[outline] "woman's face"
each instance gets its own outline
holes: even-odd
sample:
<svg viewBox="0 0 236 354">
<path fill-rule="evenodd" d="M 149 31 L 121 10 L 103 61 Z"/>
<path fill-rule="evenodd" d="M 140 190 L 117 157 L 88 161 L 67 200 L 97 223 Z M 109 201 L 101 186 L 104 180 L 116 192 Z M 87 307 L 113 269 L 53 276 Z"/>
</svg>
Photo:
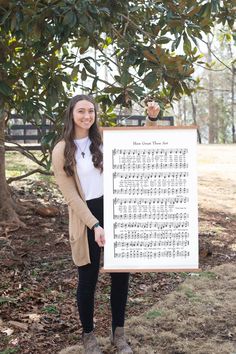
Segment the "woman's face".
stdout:
<svg viewBox="0 0 236 354">
<path fill-rule="evenodd" d="M 73 111 L 73 118 L 75 130 L 75 134 L 78 138 L 84 135 L 88 135 L 88 132 L 95 120 L 95 109 L 94 105 L 90 101 L 84 100 L 79 100 L 75 105 Z"/>
</svg>

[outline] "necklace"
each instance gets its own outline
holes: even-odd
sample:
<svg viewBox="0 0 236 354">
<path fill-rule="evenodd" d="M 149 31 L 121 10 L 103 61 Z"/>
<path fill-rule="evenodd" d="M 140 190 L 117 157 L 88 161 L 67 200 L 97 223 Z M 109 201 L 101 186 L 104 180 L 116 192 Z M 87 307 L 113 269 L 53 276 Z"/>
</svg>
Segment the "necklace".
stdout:
<svg viewBox="0 0 236 354">
<path fill-rule="evenodd" d="M 85 152 L 88 144 L 89 138 L 87 138 L 87 140 L 85 144 L 84 149 L 82 150 L 77 140 L 77 145 L 81 153 L 82 158 L 86 157 L 85 156 Z"/>
</svg>

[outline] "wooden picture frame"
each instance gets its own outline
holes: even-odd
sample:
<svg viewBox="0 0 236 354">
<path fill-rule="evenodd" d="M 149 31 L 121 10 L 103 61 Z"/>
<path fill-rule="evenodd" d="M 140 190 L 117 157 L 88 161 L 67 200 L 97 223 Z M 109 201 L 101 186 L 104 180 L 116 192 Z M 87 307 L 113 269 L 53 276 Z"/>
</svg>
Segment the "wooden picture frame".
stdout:
<svg viewBox="0 0 236 354">
<path fill-rule="evenodd" d="M 106 238 L 106 243 L 104 249 L 104 272 L 113 272 L 186 271 L 198 271 L 198 216 L 197 193 L 197 136 L 196 127 L 159 127 L 131 127 L 103 128 L 104 180 L 104 226 Z"/>
</svg>

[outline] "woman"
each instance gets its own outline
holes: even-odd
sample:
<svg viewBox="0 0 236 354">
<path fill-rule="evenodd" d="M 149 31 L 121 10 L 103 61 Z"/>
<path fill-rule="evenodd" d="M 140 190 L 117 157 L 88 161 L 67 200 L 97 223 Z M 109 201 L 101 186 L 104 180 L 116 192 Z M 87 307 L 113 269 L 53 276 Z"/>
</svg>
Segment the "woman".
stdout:
<svg viewBox="0 0 236 354">
<path fill-rule="evenodd" d="M 105 236 L 103 226 L 103 166 L 102 139 L 97 122 L 97 110 L 95 102 L 91 96 L 83 95 L 77 95 L 70 100 L 65 116 L 63 136 L 53 149 L 52 160 L 56 181 L 68 205 L 69 213 L 69 234 L 73 261 L 78 267 L 79 278 L 77 292 L 77 303 L 83 330 L 83 342 L 86 354 L 102 353 L 98 345 L 94 332 L 93 316 L 94 312 L 94 299 L 95 289 L 98 277 L 101 248 L 105 243 Z M 125 310 L 128 292 L 129 273 L 111 273 L 111 291 L 110 298 L 112 317 L 112 343 L 117 347 L 118 353 L 133 353 L 125 338 L 124 332 Z M 146 125 L 154 125 L 160 110 L 159 106 L 154 102 L 149 102 L 147 107 L 148 117 L 146 121 Z"/>
</svg>

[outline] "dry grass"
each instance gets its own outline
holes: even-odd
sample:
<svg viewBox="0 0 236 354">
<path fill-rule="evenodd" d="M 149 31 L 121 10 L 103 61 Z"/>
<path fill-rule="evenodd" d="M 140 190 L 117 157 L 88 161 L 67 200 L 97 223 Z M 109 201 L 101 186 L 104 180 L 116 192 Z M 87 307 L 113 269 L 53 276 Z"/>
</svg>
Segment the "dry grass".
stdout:
<svg viewBox="0 0 236 354">
<path fill-rule="evenodd" d="M 131 319 L 126 322 L 127 334 L 130 340 L 134 353 L 141 354 L 149 354 L 153 353 L 164 354 L 232 354 L 236 353 L 235 339 L 236 333 L 236 265 L 232 264 L 226 264 L 213 268 L 211 272 L 204 272 L 197 274 L 192 274 L 178 289 L 167 296 L 164 301 L 161 301 L 147 312 Z M 98 338 L 104 353 L 116 353 L 111 346 L 108 339 Z M 81 346 L 75 346 L 59 352 L 65 354 L 83 353 Z"/>
<path fill-rule="evenodd" d="M 236 144 L 232 145 L 198 145 L 198 185 L 199 203 L 201 207 L 210 210 L 219 210 L 232 214 L 236 214 Z"/>
</svg>

